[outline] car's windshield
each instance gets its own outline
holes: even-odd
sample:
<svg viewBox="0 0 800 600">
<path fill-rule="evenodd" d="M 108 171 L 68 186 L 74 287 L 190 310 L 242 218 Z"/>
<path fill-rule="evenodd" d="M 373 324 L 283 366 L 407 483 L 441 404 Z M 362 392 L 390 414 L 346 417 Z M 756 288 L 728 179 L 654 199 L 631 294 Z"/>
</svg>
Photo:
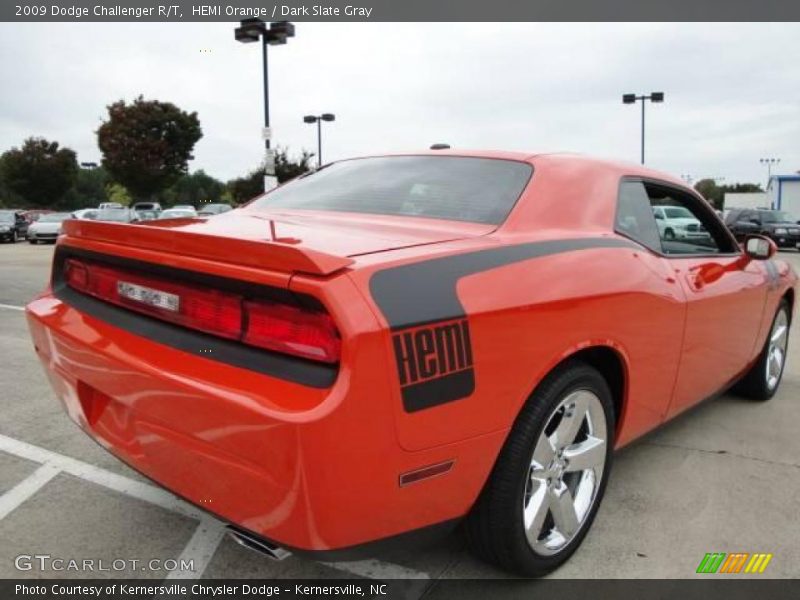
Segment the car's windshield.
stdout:
<svg viewBox="0 0 800 600">
<path fill-rule="evenodd" d="M 693 214 L 689 210 L 684 207 L 665 207 L 664 210 L 667 217 L 671 219 L 678 218 L 694 218 Z"/>
<path fill-rule="evenodd" d="M 797 222 L 797 219 L 787 212 L 783 211 L 764 211 L 760 213 L 761 221 L 765 223 L 778 222 L 789 222 L 793 223 Z"/>
<path fill-rule="evenodd" d="M 14 213 L 6 212 L 0 212 L 0 222 L 12 222 L 15 220 Z"/>
<path fill-rule="evenodd" d="M 50 214 L 42 215 L 38 220 L 39 223 L 55 223 L 62 222 L 67 219 L 71 218 L 71 214 L 67 213 L 56 213 L 54 214 Z"/>
<path fill-rule="evenodd" d="M 510 160 L 445 156 L 397 156 L 349 160 L 333 164 L 314 173 L 298 179 L 263 196 L 254 202 L 253 206 L 264 208 L 284 208 L 350 212 L 433 218 L 493 224 L 502 223 L 514 205 L 531 176 L 532 168 L 529 164 Z"/>
</svg>

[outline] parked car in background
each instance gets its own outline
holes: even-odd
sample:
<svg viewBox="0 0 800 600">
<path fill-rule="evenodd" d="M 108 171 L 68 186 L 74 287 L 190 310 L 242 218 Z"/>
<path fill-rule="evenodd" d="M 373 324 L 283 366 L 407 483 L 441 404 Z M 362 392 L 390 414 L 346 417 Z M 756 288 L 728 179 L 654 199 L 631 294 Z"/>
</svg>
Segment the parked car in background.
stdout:
<svg viewBox="0 0 800 600">
<path fill-rule="evenodd" d="M 213 203 L 211 204 L 202 205 L 202 206 L 198 212 L 198 216 L 210 216 L 224 213 L 233 209 L 230 205 L 222 203 Z"/>
<path fill-rule="evenodd" d="M 32 209 L 20 211 L 28 223 L 29 224 L 34 222 L 38 220 L 42 215 L 47 214 L 53 213 L 54 211 L 47 209 Z"/>
<path fill-rule="evenodd" d="M 479 556 L 521 576 L 542 576 L 568 560 L 590 530 L 612 470 L 614 451 L 729 387 L 756 401 L 766 401 L 778 391 L 784 368 L 797 276 L 767 237 L 753 236 L 742 249 L 706 201 L 681 180 L 644 167 L 569 155 L 490 152 L 435 151 L 341 161 L 288 183 L 238 209 L 211 219 L 171 220 L 139 228 L 111 223 L 68 221 L 55 253 L 50 287 L 25 308 L 35 350 L 68 417 L 106 449 L 149 478 L 229 522 L 239 541 L 276 556 L 280 545 L 325 557 L 367 555 L 388 543 L 448 530 L 464 519 L 468 546 Z M 710 243 L 662 239 L 652 209 L 680 205 L 709 232 Z M 635 546 L 637 532 L 600 530 L 597 535 L 625 536 Z M 665 467 L 642 456 L 640 467 L 655 470 Z M 609 503 L 605 510 L 631 511 L 630 505 Z M 697 527 L 686 518 L 674 528 Z M 726 410 L 753 411 L 732 403 Z M 604 547 L 595 539 L 588 553 Z M 638 478 L 629 462 L 626 476 Z"/>
<path fill-rule="evenodd" d="M 691 212 L 683 206 L 654 206 L 652 209 L 661 238 L 665 240 L 689 240 L 701 242 L 710 238 L 709 234 L 704 229 L 699 220 L 693 216 Z"/>
<path fill-rule="evenodd" d="M 14 243 L 21 239 L 24 239 L 29 226 L 28 222 L 20 211 L 10 210 L 0 210 L 0 241 Z"/>
<path fill-rule="evenodd" d="M 130 208 L 135 212 L 144 211 L 150 211 L 161 212 L 162 208 L 159 202 L 138 202 L 133 204 Z"/>
<path fill-rule="evenodd" d="M 167 209 L 161 212 L 158 217 L 160 219 L 183 218 L 191 218 L 197 216 L 197 212 L 192 208 L 184 208 L 172 207 L 174 208 Z"/>
<path fill-rule="evenodd" d="M 781 248 L 797 248 L 800 243 L 800 228 L 797 217 L 785 211 L 762 209 L 732 209 L 728 214 L 725 222 L 738 241 L 743 241 L 747 235 L 760 234 L 770 238 Z"/>
<path fill-rule="evenodd" d="M 80 209 L 72 212 L 73 218 L 81 220 L 94 220 L 99 212 L 99 209 L 93 208 L 86 208 L 84 209 Z"/>
<path fill-rule="evenodd" d="M 121 209 L 125 208 L 122 204 L 115 202 L 105 202 L 98 205 L 98 210 L 117 209 Z"/>
<path fill-rule="evenodd" d="M 143 222 L 158 219 L 159 217 L 160 211 L 143 209 L 136 209 L 132 210 L 131 219 L 132 222 Z"/>
<path fill-rule="evenodd" d="M 194 206 L 190 205 L 176 205 L 170 208 L 173 208 L 171 209 L 185 210 L 189 210 L 195 212 L 196 212 L 196 208 Z"/>
<path fill-rule="evenodd" d="M 123 207 L 122 208 L 118 208 L 99 210 L 94 220 L 99 221 L 103 221 L 125 223 L 130 223 L 132 220 L 131 210 Z"/>
<path fill-rule="evenodd" d="M 54 243 L 61 232 L 62 223 L 66 220 L 72 218 L 71 213 L 50 213 L 41 216 L 37 221 L 28 227 L 27 236 L 29 243 L 34 244 L 41 242 L 50 242 Z"/>
</svg>

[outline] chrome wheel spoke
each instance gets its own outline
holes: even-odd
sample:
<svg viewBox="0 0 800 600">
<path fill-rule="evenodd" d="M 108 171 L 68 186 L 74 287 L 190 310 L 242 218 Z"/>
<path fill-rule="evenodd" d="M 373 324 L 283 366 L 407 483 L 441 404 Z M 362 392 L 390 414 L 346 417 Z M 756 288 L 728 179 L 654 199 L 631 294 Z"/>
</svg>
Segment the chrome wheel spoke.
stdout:
<svg viewBox="0 0 800 600">
<path fill-rule="evenodd" d="M 582 471 L 588 469 L 598 469 L 604 465 L 606 453 L 606 444 L 604 440 L 589 435 L 587 439 L 579 443 L 568 446 L 564 451 L 563 456 L 568 460 L 565 471 L 568 472 Z"/>
<path fill-rule="evenodd" d="M 784 325 L 779 326 L 776 322 L 776 327 L 771 336 L 771 343 L 777 346 L 782 346 L 783 339 L 787 333 L 787 327 Z"/>
<path fill-rule="evenodd" d="M 550 440 L 546 435 L 542 434 L 539 438 L 536 446 L 534 450 L 531 464 L 533 471 L 544 469 L 548 466 L 555 456 L 555 450 Z"/>
<path fill-rule="evenodd" d="M 525 531 L 528 542 L 532 545 L 536 544 L 541 533 L 545 519 L 549 511 L 550 499 L 545 480 L 531 479 L 530 483 L 532 492 L 530 499 L 524 510 L 523 516 Z"/>
<path fill-rule="evenodd" d="M 584 392 L 580 391 L 571 395 L 564 404 L 564 412 L 556 429 L 550 437 L 551 444 L 557 449 L 562 449 L 574 441 L 578 433 L 586 415 L 590 396 Z"/>
<path fill-rule="evenodd" d="M 580 524 L 572 495 L 568 487 L 562 482 L 559 487 L 550 489 L 550 510 L 556 527 L 563 536 L 568 539 L 576 532 Z"/>
</svg>

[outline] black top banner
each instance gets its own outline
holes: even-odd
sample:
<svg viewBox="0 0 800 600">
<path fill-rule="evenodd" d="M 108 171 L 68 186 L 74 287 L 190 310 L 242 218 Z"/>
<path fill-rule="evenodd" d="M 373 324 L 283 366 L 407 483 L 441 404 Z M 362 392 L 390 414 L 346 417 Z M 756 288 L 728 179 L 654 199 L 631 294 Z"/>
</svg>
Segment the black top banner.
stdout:
<svg viewBox="0 0 800 600">
<path fill-rule="evenodd" d="M 541 22 L 567 21 L 628 22 L 655 21 L 684 22 L 696 21 L 725 22 L 746 21 L 751 22 L 800 21 L 800 3 L 795 0 L 561 0 L 322 0 L 317 2 L 242 0 L 223 2 L 188 0 L 112 0 L 104 2 L 89 0 L 52 0 L 39 2 L 28 0 L 3 0 L 0 4 L 0 21 L 19 22 L 76 22 L 84 21 L 107 22 L 193 22 L 233 21 L 249 18 L 260 18 L 265 21 L 396 22 Z"/>
</svg>

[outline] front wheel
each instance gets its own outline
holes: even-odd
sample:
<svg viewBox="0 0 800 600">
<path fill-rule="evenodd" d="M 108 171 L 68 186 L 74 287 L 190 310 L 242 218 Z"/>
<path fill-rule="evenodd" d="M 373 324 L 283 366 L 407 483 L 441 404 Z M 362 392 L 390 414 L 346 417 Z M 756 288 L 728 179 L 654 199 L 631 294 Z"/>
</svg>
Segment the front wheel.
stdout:
<svg viewBox="0 0 800 600">
<path fill-rule="evenodd" d="M 472 551 L 483 559 L 511 572 L 525 576 L 542 576 L 555 569 L 568 559 L 581 543 L 592 523 L 602 498 L 611 468 L 614 425 L 614 412 L 611 392 L 603 376 L 594 368 L 581 362 L 571 362 L 559 367 L 544 380 L 527 402 L 512 428 L 488 481 L 467 520 L 467 538 Z"/>
<path fill-rule="evenodd" d="M 779 386 L 784 371 L 788 342 L 790 322 L 790 310 L 788 302 L 784 299 L 780 304 L 776 312 L 769 334 L 759 357 L 747 373 L 733 389 L 735 393 L 757 400 L 765 401 L 773 397 Z"/>
</svg>

